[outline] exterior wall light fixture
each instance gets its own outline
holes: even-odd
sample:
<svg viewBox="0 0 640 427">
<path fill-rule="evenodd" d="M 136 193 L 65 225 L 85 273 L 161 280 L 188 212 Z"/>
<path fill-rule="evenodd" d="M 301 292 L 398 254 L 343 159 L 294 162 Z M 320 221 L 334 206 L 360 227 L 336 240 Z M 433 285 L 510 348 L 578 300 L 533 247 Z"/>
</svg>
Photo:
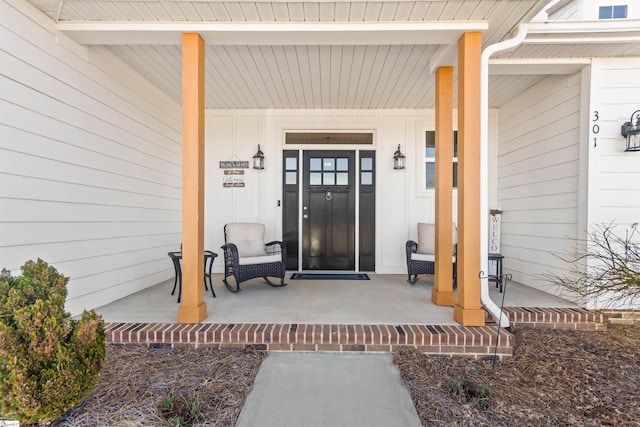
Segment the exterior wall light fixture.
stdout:
<svg viewBox="0 0 640 427">
<path fill-rule="evenodd" d="M 638 111 L 633 112 L 630 118 L 630 121 L 623 124 L 621 128 L 621 135 L 626 138 L 626 152 L 635 151 L 640 151 L 640 110 L 636 110 Z M 635 125 L 634 122 L 634 117 L 635 119 Z"/>
<path fill-rule="evenodd" d="M 393 159 L 394 157 L 394 169 L 405 169 L 406 161 L 406 157 L 404 156 L 400 150 L 400 144 L 399 144 L 397 149 L 394 154 Z"/>
<path fill-rule="evenodd" d="M 253 157 L 253 169 L 257 169 L 261 170 L 264 169 L 264 158 L 265 160 L 264 154 L 261 150 L 259 145 L 258 144 L 258 149 L 256 153 Z"/>
</svg>

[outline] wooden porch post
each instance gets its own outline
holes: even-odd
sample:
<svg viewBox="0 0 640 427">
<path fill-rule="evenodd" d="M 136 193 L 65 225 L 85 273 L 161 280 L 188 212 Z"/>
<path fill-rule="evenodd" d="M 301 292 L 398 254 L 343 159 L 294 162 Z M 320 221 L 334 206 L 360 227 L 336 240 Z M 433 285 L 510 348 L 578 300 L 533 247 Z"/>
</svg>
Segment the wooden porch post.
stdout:
<svg viewBox="0 0 640 427">
<path fill-rule="evenodd" d="M 190 34 L 184 33 L 182 37 L 183 146 L 183 198 L 182 209 L 183 213 L 182 226 L 182 303 L 178 310 L 178 323 L 198 323 L 207 317 L 207 306 L 204 300 L 203 278 L 204 270 L 204 126 L 204 42 L 199 34 Z"/>
<path fill-rule="evenodd" d="M 436 176 L 435 207 L 435 222 L 436 226 L 435 235 L 435 270 L 434 287 L 432 293 L 432 300 L 436 305 L 445 306 L 453 306 L 455 302 L 455 295 L 453 291 L 452 258 L 453 252 L 452 229 L 452 195 L 453 177 L 452 168 L 453 146 L 453 67 L 440 67 L 436 72 L 436 101 L 435 112 L 436 128 L 435 172 Z"/>
<path fill-rule="evenodd" d="M 458 227 L 459 231 L 457 269 L 457 301 L 454 307 L 454 319 L 463 326 L 483 326 L 485 322 L 485 313 L 481 306 L 481 295 L 479 274 L 480 270 L 480 129 L 481 55 L 481 32 L 467 32 L 459 39 L 458 46 Z"/>
</svg>

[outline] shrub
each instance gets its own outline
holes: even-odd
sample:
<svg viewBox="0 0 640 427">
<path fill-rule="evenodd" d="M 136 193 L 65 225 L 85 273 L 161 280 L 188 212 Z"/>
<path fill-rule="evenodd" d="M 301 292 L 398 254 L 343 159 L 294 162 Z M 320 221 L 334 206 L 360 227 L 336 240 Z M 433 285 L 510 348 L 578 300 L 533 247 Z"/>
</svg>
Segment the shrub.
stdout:
<svg viewBox="0 0 640 427">
<path fill-rule="evenodd" d="M 4 269 L 0 282 L 0 417 L 15 418 L 25 422 L 46 423 L 59 417 L 82 401 L 96 384 L 105 359 L 105 336 L 102 318 L 93 311 L 84 312 L 78 321 L 64 311 L 68 278 L 58 273 L 55 268 L 38 258 L 37 262 L 29 261 L 24 264 L 21 276 L 11 277 Z"/>
<path fill-rule="evenodd" d="M 569 265 L 569 272 L 563 275 L 548 273 L 542 274 L 542 277 L 557 286 L 592 303 L 598 300 L 599 308 L 624 308 L 637 309 L 640 302 L 640 243 L 637 236 L 638 230 L 638 223 L 632 224 L 623 237 L 615 232 L 615 227 L 613 223 L 596 225 L 588 232 L 586 241 L 577 240 L 575 246 L 564 254 L 553 254 Z"/>
</svg>

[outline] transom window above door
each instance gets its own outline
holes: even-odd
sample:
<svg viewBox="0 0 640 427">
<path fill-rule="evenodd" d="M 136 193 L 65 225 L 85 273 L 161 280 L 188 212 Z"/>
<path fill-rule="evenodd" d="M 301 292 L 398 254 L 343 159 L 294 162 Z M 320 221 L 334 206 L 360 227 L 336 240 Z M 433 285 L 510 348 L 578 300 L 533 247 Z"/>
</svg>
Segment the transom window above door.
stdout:
<svg viewBox="0 0 640 427">
<path fill-rule="evenodd" d="M 309 184 L 315 186 L 345 186 L 349 185 L 349 165 L 348 158 L 344 157 L 311 157 L 309 167 Z"/>
<path fill-rule="evenodd" d="M 331 133 L 293 132 L 287 132 L 285 136 L 285 144 L 289 145 L 292 144 L 317 145 L 336 144 L 342 145 L 359 144 L 369 145 L 373 144 L 373 133 L 369 132 L 351 133 L 347 132 L 339 133 L 335 132 Z"/>
</svg>

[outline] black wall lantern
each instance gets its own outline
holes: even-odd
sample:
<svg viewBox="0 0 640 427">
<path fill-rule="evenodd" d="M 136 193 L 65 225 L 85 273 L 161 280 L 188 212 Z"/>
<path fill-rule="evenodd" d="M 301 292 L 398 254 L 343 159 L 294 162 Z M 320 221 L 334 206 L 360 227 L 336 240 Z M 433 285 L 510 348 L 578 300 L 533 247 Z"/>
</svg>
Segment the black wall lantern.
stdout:
<svg viewBox="0 0 640 427">
<path fill-rule="evenodd" d="M 254 156 L 253 157 L 253 168 L 256 169 L 260 169 L 260 170 L 264 169 L 264 154 L 261 150 L 259 144 L 258 146 L 258 150 Z"/>
<path fill-rule="evenodd" d="M 636 110 L 638 111 L 633 112 L 631 116 L 630 121 L 623 124 L 621 128 L 621 135 L 626 138 L 626 151 L 640 151 L 640 110 Z M 634 122 L 634 117 L 635 119 L 635 125 Z"/>
<path fill-rule="evenodd" d="M 400 145 L 398 145 L 398 147 L 394 154 L 393 159 L 394 157 L 394 169 L 405 169 L 406 157 L 404 156 L 400 150 Z"/>
</svg>

